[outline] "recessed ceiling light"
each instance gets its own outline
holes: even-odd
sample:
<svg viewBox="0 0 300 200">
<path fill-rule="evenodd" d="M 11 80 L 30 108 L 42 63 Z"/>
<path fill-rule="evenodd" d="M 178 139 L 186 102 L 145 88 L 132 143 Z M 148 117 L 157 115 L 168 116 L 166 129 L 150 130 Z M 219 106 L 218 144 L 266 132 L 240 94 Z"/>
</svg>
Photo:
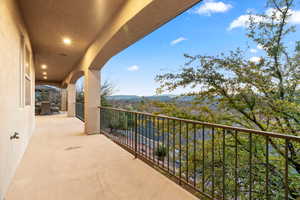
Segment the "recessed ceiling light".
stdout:
<svg viewBox="0 0 300 200">
<path fill-rule="evenodd" d="M 67 45 L 70 45 L 72 42 L 70 38 L 63 38 L 63 43 Z"/>
<path fill-rule="evenodd" d="M 47 78 L 47 76 L 45 76 L 42 78 L 46 80 Z"/>
<path fill-rule="evenodd" d="M 47 72 L 44 72 L 41 74 L 46 75 L 47 75 Z"/>
<path fill-rule="evenodd" d="M 42 69 L 47 69 L 47 65 L 43 64 L 41 66 Z"/>
</svg>

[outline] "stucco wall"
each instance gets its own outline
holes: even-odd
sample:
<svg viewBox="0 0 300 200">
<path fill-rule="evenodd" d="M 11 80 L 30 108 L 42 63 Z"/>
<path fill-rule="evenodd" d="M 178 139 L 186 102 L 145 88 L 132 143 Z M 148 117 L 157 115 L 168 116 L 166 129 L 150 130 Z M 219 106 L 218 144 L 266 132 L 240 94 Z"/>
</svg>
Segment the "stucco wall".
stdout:
<svg viewBox="0 0 300 200">
<path fill-rule="evenodd" d="M 23 34 L 25 38 L 25 43 L 30 47 L 28 36 L 26 32 L 17 7 L 14 0 L 1 0 L 0 7 L 0 200 L 2 200 L 13 177 L 18 164 L 22 157 L 34 129 L 35 124 L 34 115 L 34 72 L 33 63 L 31 66 L 31 106 L 20 106 L 20 100 L 21 96 L 20 87 L 21 87 L 20 62 L 21 34 Z M 10 140 L 10 136 L 16 132 L 20 134 L 20 138 L 16 140 Z"/>
</svg>

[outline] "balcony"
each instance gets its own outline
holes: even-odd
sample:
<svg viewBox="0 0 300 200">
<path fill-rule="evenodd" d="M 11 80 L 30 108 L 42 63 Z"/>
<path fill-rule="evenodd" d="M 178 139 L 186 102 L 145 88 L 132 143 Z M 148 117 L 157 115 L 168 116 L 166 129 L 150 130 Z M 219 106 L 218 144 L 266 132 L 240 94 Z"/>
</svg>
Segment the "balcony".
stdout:
<svg viewBox="0 0 300 200">
<path fill-rule="evenodd" d="M 130 111 L 116 108 L 100 107 L 101 113 L 101 132 L 127 150 L 150 165 L 154 167 L 194 194 L 202 199 L 270 199 L 276 195 L 276 199 L 292 199 L 293 195 L 297 195 L 297 190 L 299 177 L 296 175 L 297 165 L 290 159 L 298 153 L 293 149 L 300 145 L 300 137 L 229 126 L 178 118 L 139 112 Z"/>
<path fill-rule="evenodd" d="M 6 200 L 23 199 L 102 199 L 227 199 L 270 199 L 274 193 L 281 195 L 281 199 L 289 199 L 290 191 L 297 180 L 290 161 L 293 150 L 289 147 L 300 145 L 300 137 L 227 126 L 165 116 L 105 107 L 100 108 L 101 120 L 100 125 L 102 134 L 87 136 L 84 132 L 82 109 L 82 104 L 77 104 L 77 118 L 70 118 L 65 115 L 41 116 L 37 117 L 37 128 L 8 192 Z M 278 167 L 275 174 L 274 166 Z M 276 178 L 281 181 L 273 182 Z"/>
<path fill-rule="evenodd" d="M 134 156 L 121 148 L 104 135 L 94 135 L 88 136 L 84 134 L 83 123 L 79 120 L 75 118 L 69 118 L 63 115 L 37 117 L 37 127 L 27 150 L 22 161 L 19 166 L 14 179 L 7 194 L 6 200 L 55 200 L 64 200 L 68 199 L 77 200 L 119 199 L 121 200 L 134 199 L 138 200 L 143 199 L 164 199 L 181 200 L 196 199 L 193 195 L 189 193 L 140 160 L 134 158 Z"/>
<path fill-rule="evenodd" d="M 0 25 L 1 63 L 0 94 L 1 98 L 0 155 L 0 200 L 54 200 L 92 200 L 96 199 L 111 200 L 147 200 L 232 199 L 263 199 L 294 200 L 300 197 L 300 164 L 299 160 L 300 138 L 284 127 L 280 134 L 191 120 L 113 108 L 101 107 L 101 71 L 108 60 L 137 41 L 143 38 L 202 0 L 112 0 L 73 1 L 69 0 L 53 1 L 19 0 L 5 0 L 0 5 L 1 21 Z M 67 115 L 34 116 L 35 85 L 48 85 L 60 88 L 61 93 L 62 111 L 66 111 Z M 80 77 L 84 77 L 84 104 L 76 104 L 76 82 Z M 268 119 L 268 125 L 273 128 L 272 121 Z M 288 125 L 290 120 L 284 119 Z M 202 29 L 206 29 L 204 23 Z"/>
</svg>

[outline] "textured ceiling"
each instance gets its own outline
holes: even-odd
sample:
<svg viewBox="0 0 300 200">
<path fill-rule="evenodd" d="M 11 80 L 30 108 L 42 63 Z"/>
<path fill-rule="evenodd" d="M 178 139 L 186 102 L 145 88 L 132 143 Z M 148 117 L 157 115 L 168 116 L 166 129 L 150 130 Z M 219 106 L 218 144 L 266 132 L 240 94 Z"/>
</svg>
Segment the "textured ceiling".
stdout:
<svg viewBox="0 0 300 200">
<path fill-rule="evenodd" d="M 30 37 L 35 55 L 36 76 L 36 80 L 42 80 L 43 78 L 42 72 L 47 71 L 48 82 L 49 81 L 61 82 L 73 68 L 82 56 L 88 47 L 113 16 L 122 6 L 126 0 L 18 0 Z M 68 37 L 72 40 L 72 44 L 68 46 L 61 41 L 64 37 Z M 42 70 L 40 66 L 45 63 L 49 68 L 46 70 Z"/>
</svg>

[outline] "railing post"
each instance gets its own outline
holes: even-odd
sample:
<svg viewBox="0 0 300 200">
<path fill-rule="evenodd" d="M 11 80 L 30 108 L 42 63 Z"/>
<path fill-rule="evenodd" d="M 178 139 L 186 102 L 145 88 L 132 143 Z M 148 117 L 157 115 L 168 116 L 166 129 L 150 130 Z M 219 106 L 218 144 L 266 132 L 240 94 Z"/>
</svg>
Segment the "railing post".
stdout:
<svg viewBox="0 0 300 200">
<path fill-rule="evenodd" d="M 138 135 L 137 130 L 137 113 L 135 113 L 135 151 L 134 149 L 135 153 L 135 158 L 137 158 L 137 133 Z"/>
<path fill-rule="evenodd" d="M 100 126 L 99 122 L 100 118 L 100 114 L 97 109 L 101 102 L 100 101 L 100 90 L 101 92 L 100 83 L 101 83 L 100 78 L 99 70 L 87 69 L 86 70 L 84 74 L 84 111 L 84 126 L 85 134 L 89 135 L 92 134 L 99 134 L 100 132 Z"/>
</svg>

